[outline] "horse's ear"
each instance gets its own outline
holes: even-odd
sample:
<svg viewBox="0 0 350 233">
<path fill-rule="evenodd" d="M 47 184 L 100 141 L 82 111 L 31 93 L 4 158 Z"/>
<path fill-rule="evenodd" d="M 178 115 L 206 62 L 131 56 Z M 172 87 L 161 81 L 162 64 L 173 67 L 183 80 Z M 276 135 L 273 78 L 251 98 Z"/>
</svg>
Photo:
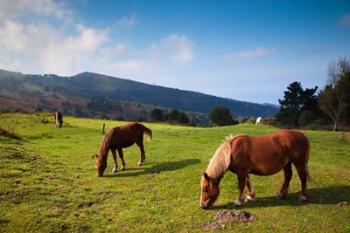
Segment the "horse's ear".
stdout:
<svg viewBox="0 0 350 233">
<path fill-rule="evenodd" d="M 206 180 L 210 181 L 210 178 L 206 172 L 205 171 L 203 175 Z"/>
</svg>

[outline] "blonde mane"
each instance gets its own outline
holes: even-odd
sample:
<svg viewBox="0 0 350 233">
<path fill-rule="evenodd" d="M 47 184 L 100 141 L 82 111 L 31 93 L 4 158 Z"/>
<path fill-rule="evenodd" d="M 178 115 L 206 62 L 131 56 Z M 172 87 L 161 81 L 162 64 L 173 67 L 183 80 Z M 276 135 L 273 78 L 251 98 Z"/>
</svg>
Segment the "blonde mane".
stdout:
<svg viewBox="0 0 350 233">
<path fill-rule="evenodd" d="M 230 141 L 237 137 L 243 135 L 231 135 L 227 137 L 226 137 L 225 141 L 221 144 L 214 154 L 206 170 L 207 174 L 211 177 L 215 179 L 222 177 L 223 174 L 228 170 L 231 160 L 231 150 Z"/>
<path fill-rule="evenodd" d="M 110 129 L 102 140 L 101 144 L 100 145 L 98 157 L 99 160 L 102 161 L 106 160 L 108 155 L 108 151 L 109 151 L 112 138 L 114 130 L 115 129 Z"/>
</svg>

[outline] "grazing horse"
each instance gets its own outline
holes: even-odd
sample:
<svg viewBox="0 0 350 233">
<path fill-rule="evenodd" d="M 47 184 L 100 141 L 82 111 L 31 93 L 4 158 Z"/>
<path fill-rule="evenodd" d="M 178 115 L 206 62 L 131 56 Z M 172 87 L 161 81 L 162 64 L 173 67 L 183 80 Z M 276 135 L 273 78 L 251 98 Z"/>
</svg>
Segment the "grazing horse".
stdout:
<svg viewBox="0 0 350 233">
<path fill-rule="evenodd" d="M 63 117 L 61 113 L 57 111 L 56 113 L 55 111 L 55 120 L 56 126 L 57 128 L 61 128 L 63 123 Z"/>
<path fill-rule="evenodd" d="M 297 170 L 301 183 L 301 192 L 299 196 L 299 201 L 307 201 L 307 195 L 308 157 L 309 159 L 309 143 L 307 137 L 301 132 L 289 130 L 281 130 L 268 135 L 256 137 L 252 137 L 244 135 L 240 135 L 228 138 L 216 151 L 201 179 L 201 190 L 200 207 L 204 209 L 210 207 L 216 200 L 220 192 L 219 187 L 220 181 L 226 171 L 229 170 L 237 175 L 239 191 L 239 198 L 233 203 L 237 206 L 241 206 L 244 201 L 244 189 L 246 185 L 248 190 L 247 200 L 252 201 L 255 197 L 255 193 L 248 174 L 253 174 L 262 176 L 274 174 L 284 169 L 284 182 L 276 198 L 283 199 L 287 195 L 290 181 L 292 176 L 292 163 Z"/>
<path fill-rule="evenodd" d="M 114 167 L 112 173 L 117 172 L 118 166 L 116 152 L 117 149 L 119 156 L 122 161 L 122 165 L 121 170 L 125 170 L 125 163 L 122 149 L 130 146 L 136 143 L 140 150 L 141 154 L 139 164 L 141 167 L 146 157 L 143 142 L 143 138 L 144 132 L 151 140 L 152 136 L 152 132 L 150 129 L 139 123 L 128 123 L 128 124 L 118 127 L 113 128 L 109 130 L 103 139 L 101 143 L 98 155 L 96 153 L 96 167 L 98 172 L 98 176 L 103 176 L 104 171 L 107 165 L 107 159 L 109 150 L 111 150 L 113 156 L 114 162 Z"/>
</svg>

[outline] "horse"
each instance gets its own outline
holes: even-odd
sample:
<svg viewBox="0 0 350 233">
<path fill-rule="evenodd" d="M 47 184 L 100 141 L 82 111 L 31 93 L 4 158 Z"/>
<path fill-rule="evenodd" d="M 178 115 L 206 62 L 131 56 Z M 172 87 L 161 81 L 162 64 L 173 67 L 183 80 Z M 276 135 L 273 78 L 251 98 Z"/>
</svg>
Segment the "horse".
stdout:
<svg viewBox="0 0 350 233">
<path fill-rule="evenodd" d="M 132 146 L 135 142 L 140 149 L 141 154 L 139 163 L 137 165 L 142 166 L 146 158 L 143 142 L 143 135 L 146 134 L 151 141 L 152 135 L 152 131 L 148 128 L 143 125 L 144 124 L 133 122 L 135 123 L 129 123 L 125 125 L 119 127 L 115 127 L 109 130 L 102 140 L 99 150 L 99 153 L 95 155 L 96 157 L 96 166 L 98 173 L 99 177 L 103 176 L 104 171 L 107 166 L 107 159 L 109 150 L 111 150 L 113 156 L 114 162 L 114 167 L 112 171 L 113 173 L 117 172 L 118 166 L 117 160 L 116 149 L 122 162 L 121 170 L 125 170 L 125 163 L 122 149 Z"/>
<path fill-rule="evenodd" d="M 201 179 L 201 188 L 200 207 L 204 209 L 211 207 L 219 195 L 220 191 L 219 187 L 221 179 L 226 171 L 229 170 L 237 175 L 238 181 L 239 195 L 238 199 L 234 201 L 234 206 L 242 206 L 245 198 L 243 193 L 245 186 L 248 188 L 247 201 L 253 201 L 255 198 L 255 192 L 249 177 L 249 174 L 264 176 L 275 174 L 283 169 L 284 173 L 284 182 L 277 196 L 278 199 L 283 199 L 287 196 L 290 181 L 292 177 L 292 164 L 294 165 L 298 173 L 301 183 L 301 192 L 298 200 L 302 202 L 307 201 L 308 196 L 307 191 L 307 178 L 309 178 L 308 166 L 309 152 L 309 143 L 308 139 L 302 132 L 289 130 L 280 130 L 269 135 L 253 137 L 244 135 L 231 136 L 225 140 L 216 151 Z"/>
<path fill-rule="evenodd" d="M 61 113 L 57 111 L 55 113 L 55 123 L 57 128 L 61 128 L 63 123 L 63 117 Z"/>
</svg>

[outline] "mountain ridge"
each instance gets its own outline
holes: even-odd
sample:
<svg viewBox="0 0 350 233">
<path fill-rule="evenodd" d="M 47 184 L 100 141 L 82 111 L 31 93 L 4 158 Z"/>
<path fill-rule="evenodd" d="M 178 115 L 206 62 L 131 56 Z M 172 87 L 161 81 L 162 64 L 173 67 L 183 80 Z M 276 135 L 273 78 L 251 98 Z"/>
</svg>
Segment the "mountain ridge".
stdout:
<svg viewBox="0 0 350 233">
<path fill-rule="evenodd" d="M 25 74 L 3 70 L 0 70 L 0 94 L 10 94 L 18 98 L 35 97 L 40 99 L 45 98 L 54 98 L 63 99 L 66 101 L 78 101 L 83 106 L 87 105 L 90 100 L 94 98 L 106 98 L 114 102 L 120 101 L 138 103 L 156 107 L 173 108 L 206 114 L 215 106 L 223 106 L 229 108 L 232 114 L 237 117 L 252 116 L 260 116 L 264 117 L 273 116 L 277 111 L 277 107 L 269 104 L 260 104 L 220 97 L 199 92 L 161 86 L 149 84 L 141 82 L 87 71 L 71 76 L 60 76 L 53 74 Z"/>
</svg>

